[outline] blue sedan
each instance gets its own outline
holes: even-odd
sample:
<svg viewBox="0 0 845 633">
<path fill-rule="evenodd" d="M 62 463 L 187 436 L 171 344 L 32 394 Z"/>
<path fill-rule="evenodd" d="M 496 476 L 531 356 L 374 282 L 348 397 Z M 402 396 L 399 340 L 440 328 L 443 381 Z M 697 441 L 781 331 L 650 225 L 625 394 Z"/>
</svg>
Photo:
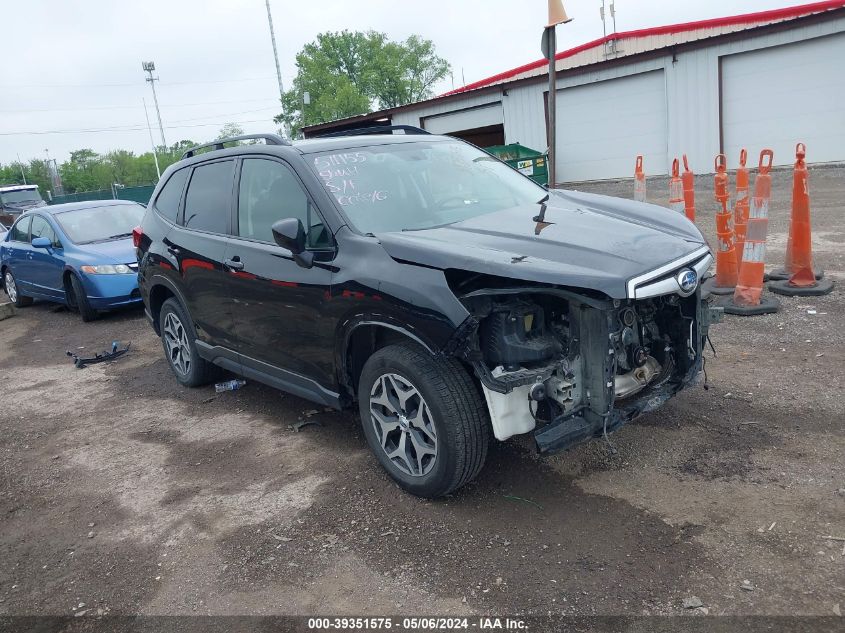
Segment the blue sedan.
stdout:
<svg viewBox="0 0 845 633">
<path fill-rule="evenodd" d="M 132 237 L 132 229 L 140 224 L 146 208 L 131 201 L 109 200 L 72 203 L 43 207 L 30 211 L 19 217 L 0 241 L 0 277 L 10 300 L 18 307 L 30 305 L 35 298 L 64 304 L 80 313 L 84 322 L 94 320 L 100 311 L 142 304 L 137 281 L 137 264 Z"/>
</svg>

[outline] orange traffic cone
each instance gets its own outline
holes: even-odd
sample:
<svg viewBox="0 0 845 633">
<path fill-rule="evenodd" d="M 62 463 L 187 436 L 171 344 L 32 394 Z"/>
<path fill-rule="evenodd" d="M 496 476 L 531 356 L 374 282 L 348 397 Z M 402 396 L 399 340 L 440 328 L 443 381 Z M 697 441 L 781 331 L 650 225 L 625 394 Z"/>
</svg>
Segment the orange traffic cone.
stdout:
<svg viewBox="0 0 845 633">
<path fill-rule="evenodd" d="M 746 166 L 747 158 L 747 151 L 743 148 L 740 153 L 740 157 L 739 166 L 736 172 L 736 194 L 734 210 L 735 250 L 740 261 L 743 253 L 749 213 L 749 173 Z"/>
<path fill-rule="evenodd" d="M 723 306 L 726 313 L 746 316 L 778 312 L 780 305 L 776 298 L 762 296 L 765 261 L 765 250 L 768 227 L 768 210 L 771 191 L 771 179 L 770 172 L 774 153 L 768 149 L 761 150 L 757 176 L 755 182 L 755 193 L 750 205 L 746 236 L 740 267 L 738 280 L 734 294 Z M 768 162 L 764 164 L 764 157 L 768 157 Z"/>
<path fill-rule="evenodd" d="M 636 158 L 635 169 L 634 194 L 634 200 L 640 202 L 646 202 L 646 178 L 643 169 L 643 156 L 638 154 Z"/>
<path fill-rule="evenodd" d="M 682 156 L 684 170 L 682 177 L 684 204 L 684 211 L 687 217 L 690 221 L 695 222 L 695 202 L 694 179 L 694 174 L 690 171 L 686 154 Z"/>
<path fill-rule="evenodd" d="M 780 280 L 769 283 L 769 289 L 777 294 L 792 296 L 817 296 L 831 293 L 834 284 L 828 279 L 821 279 L 815 274 L 813 266 L 808 172 L 805 161 L 806 147 L 802 142 L 796 145 L 796 162 L 794 168 L 792 208 L 790 224 L 790 240 L 785 269 L 791 269 L 792 273 L 788 280 Z"/>
<path fill-rule="evenodd" d="M 684 214 L 683 184 L 679 172 L 679 160 L 675 158 L 672 164 L 672 174 L 669 185 L 669 205 L 671 209 L 680 213 Z"/>
<path fill-rule="evenodd" d="M 715 171 L 714 182 L 716 206 L 716 230 L 718 245 L 716 256 L 716 278 L 706 284 L 706 290 L 713 294 L 722 295 L 733 294 L 737 281 L 737 257 L 734 245 L 733 218 L 730 209 L 728 186 L 728 177 L 726 171 L 726 158 L 722 153 L 715 157 Z"/>
</svg>

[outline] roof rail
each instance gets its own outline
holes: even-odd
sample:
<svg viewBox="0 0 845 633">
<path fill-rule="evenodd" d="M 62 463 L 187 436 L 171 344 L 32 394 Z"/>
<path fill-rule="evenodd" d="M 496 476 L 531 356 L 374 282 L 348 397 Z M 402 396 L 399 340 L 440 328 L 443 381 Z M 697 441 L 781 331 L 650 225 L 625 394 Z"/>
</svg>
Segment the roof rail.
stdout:
<svg viewBox="0 0 845 633">
<path fill-rule="evenodd" d="M 276 134 L 266 133 L 261 133 L 257 134 L 248 134 L 230 137 L 195 146 L 183 153 L 182 158 L 183 159 L 195 156 L 198 150 L 210 147 L 214 150 L 219 150 L 224 149 L 224 143 L 246 140 L 259 139 L 263 139 L 266 145 L 291 145 L 290 141 Z"/>
<path fill-rule="evenodd" d="M 400 130 L 409 135 L 428 135 L 431 133 L 416 126 L 404 125 L 385 125 L 381 126 L 374 126 L 334 132 L 317 135 L 317 138 L 337 137 L 346 136 L 352 136 L 369 134 L 390 133 Z"/>
</svg>

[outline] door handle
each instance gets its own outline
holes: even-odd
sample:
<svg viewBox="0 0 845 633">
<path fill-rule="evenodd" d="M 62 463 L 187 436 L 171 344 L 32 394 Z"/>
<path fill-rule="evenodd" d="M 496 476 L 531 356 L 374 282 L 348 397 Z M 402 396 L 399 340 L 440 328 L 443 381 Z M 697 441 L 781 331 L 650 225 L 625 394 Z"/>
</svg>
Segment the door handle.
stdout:
<svg viewBox="0 0 845 633">
<path fill-rule="evenodd" d="M 222 264 L 228 269 L 234 271 L 239 271 L 244 268 L 244 264 L 240 260 L 240 258 L 236 256 L 235 258 L 231 259 L 225 259 Z"/>
</svg>

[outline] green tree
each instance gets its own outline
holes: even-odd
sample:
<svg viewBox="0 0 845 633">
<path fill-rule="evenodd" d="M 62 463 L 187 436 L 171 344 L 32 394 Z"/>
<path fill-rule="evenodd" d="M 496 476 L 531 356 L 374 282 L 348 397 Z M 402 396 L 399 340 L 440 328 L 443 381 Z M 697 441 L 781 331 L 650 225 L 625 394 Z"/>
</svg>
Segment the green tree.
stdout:
<svg viewBox="0 0 845 633">
<path fill-rule="evenodd" d="M 230 122 L 223 125 L 218 134 L 215 140 L 218 140 L 231 137 L 243 135 L 245 131 L 237 123 Z"/>
<path fill-rule="evenodd" d="M 436 55 L 433 43 L 413 35 L 403 42 L 391 42 L 384 33 L 343 31 L 339 33 L 325 33 L 318 35 L 316 41 L 307 44 L 296 57 L 298 71 L 291 88 L 283 97 L 284 113 L 276 117 L 275 122 L 288 124 L 295 136 L 303 126 L 366 113 L 375 108 L 389 108 L 431 97 L 434 84 L 448 75 L 450 67 L 446 60 Z M 305 92 L 310 95 L 310 104 L 304 104 Z"/>
</svg>

